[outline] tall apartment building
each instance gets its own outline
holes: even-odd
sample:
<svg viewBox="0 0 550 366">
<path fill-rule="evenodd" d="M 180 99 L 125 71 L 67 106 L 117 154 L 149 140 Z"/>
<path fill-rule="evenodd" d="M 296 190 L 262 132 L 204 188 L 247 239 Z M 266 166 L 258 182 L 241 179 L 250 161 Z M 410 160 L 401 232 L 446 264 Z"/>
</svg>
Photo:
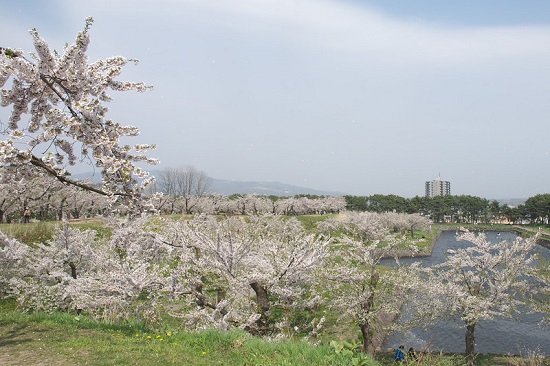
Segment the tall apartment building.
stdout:
<svg viewBox="0 0 550 366">
<path fill-rule="evenodd" d="M 437 178 L 431 181 L 425 181 L 425 193 L 426 197 L 431 197 L 447 195 L 451 195 L 451 186 L 449 181 L 442 181 L 439 175 Z"/>
</svg>

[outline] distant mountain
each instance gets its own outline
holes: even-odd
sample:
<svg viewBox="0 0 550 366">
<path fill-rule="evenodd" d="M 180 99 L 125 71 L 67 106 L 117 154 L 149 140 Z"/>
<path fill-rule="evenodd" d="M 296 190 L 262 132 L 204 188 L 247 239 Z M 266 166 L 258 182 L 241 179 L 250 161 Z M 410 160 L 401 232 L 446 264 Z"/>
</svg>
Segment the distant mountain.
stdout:
<svg viewBox="0 0 550 366">
<path fill-rule="evenodd" d="M 301 194 L 305 194 L 327 196 L 342 196 L 346 194 L 341 192 L 316 190 L 310 188 L 300 187 L 278 182 L 241 181 L 237 181 L 218 179 L 212 178 L 212 184 L 211 191 L 217 193 L 224 195 L 239 194 L 254 194 L 263 195 L 286 196 L 292 196 Z"/>
<path fill-rule="evenodd" d="M 212 183 L 210 192 L 228 196 L 234 194 L 255 194 L 262 195 L 285 196 L 292 196 L 302 194 L 325 196 L 342 196 L 347 194 L 340 192 L 316 190 L 310 188 L 300 187 L 278 182 L 241 181 L 219 179 L 211 178 Z M 90 173 L 84 173 L 74 174 L 71 178 L 79 180 L 88 179 L 95 183 L 101 182 L 101 173 Z M 149 173 L 153 176 L 159 176 L 160 171 L 156 170 L 150 170 Z"/>
<path fill-rule="evenodd" d="M 317 190 L 309 188 L 301 187 L 278 182 L 244 181 L 227 180 L 221 179 L 211 178 L 212 181 L 211 192 L 228 196 L 232 194 L 254 194 L 263 195 L 286 196 L 292 196 L 302 194 L 325 196 L 343 196 L 348 194 L 342 192 Z M 516 207 L 526 202 L 527 198 L 509 198 L 507 199 L 489 199 L 498 201 L 501 205 L 506 204 L 511 207 Z M 101 173 L 97 172 L 94 174 L 90 172 L 88 173 L 75 174 L 71 177 L 78 180 L 87 178 L 96 183 L 101 182 Z M 150 174 L 157 177 L 161 172 L 157 170 L 149 170 Z"/>
<path fill-rule="evenodd" d="M 504 205 L 505 204 L 511 207 L 516 207 L 525 203 L 527 199 L 528 198 L 511 198 L 509 199 L 496 199 L 496 200 L 500 205 Z"/>
</svg>

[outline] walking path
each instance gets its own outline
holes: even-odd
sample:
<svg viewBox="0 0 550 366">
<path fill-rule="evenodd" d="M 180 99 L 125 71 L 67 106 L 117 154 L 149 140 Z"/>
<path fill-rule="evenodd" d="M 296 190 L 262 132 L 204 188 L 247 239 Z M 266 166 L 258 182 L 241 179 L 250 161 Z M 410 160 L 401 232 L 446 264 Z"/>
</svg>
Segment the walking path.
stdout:
<svg viewBox="0 0 550 366">
<path fill-rule="evenodd" d="M 520 232 L 526 232 L 534 234 L 539 234 L 540 236 L 540 240 L 539 244 L 545 247 L 550 249 L 550 233 L 532 228 L 518 225 L 513 225 L 512 227 L 516 230 Z"/>
</svg>

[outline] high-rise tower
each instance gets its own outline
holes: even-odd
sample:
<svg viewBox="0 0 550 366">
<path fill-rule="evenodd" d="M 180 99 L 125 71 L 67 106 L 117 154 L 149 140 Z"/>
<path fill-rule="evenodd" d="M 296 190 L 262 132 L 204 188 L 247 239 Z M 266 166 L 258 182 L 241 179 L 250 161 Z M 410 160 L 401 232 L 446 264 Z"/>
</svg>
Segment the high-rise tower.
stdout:
<svg viewBox="0 0 550 366">
<path fill-rule="evenodd" d="M 425 181 L 425 193 L 426 197 L 431 197 L 447 195 L 451 195 L 451 185 L 449 181 L 442 181 L 439 175 L 437 178 L 431 181 Z"/>
</svg>

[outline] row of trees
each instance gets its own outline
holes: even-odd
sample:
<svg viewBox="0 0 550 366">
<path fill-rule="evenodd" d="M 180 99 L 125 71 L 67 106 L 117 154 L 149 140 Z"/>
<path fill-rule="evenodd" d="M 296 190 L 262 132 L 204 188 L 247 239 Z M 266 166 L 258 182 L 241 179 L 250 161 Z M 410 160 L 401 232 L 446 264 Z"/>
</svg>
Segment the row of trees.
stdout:
<svg viewBox="0 0 550 366">
<path fill-rule="evenodd" d="M 385 212 L 419 213 L 430 218 L 435 222 L 472 223 L 511 223 L 520 224 L 528 222 L 534 224 L 548 224 L 550 216 L 550 194 L 539 194 L 527 199 L 525 203 L 514 207 L 496 201 L 468 195 L 454 196 L 450 195 L 433 197 L 417 196 L 409 199 L 394 195 L 377 195 L 367 196 L 345 196 L 347 209 L 356 211 Z"/>
<path fill-rule="evenodd" d="M 301 195 L 290 197 L 268 196 L 251 194 L 226 196 L 210 193 L 209 179 L 205 173 L 192 167 L 174 169 L 170 168 L 163 171 L 157 182 L 153 182 L 146 192 L 151 197 L 150 201 L 160 214 L 237 214 L 241 215 L 266 213 L 288 215 L 328 214 L 342 212 L 346 210 L 376 212 L 418 213 L 436 222 L 471 223 L 517 223 L 548 224 L 550 213 L 550 194 L 541 194 L 528 198 L 524 204 L 514 207 L 472 196 L 439 196 L 432 198 L 419 196 L 409 199 L 393 195 L 351 196 L 340 197 Z M 0 171 L 0 222 L 19 222 L 24 208 L 29 207 L 33 213 L 33 218 L 40 220 L 56 220 L 92 217 L 108 214 L 112 202 L 108 197 L 95 194 L 79 187 L 68 185 L 52 179 L 37 168 L 15 171 L 3 167 Z M 154 194 L 158 189 L 162 194 Z M 92 183 L 82 183 L 92 186 Z"/>
<path fill-rule="evenodd" d="M 63 184 L 57 180 L 53 180 L 37 168 L 28 170 L 14 171 L 10 169 L 0 169 L 0 223 L 7 223 L 20 222 L 24 209 L 28 207 L 31 211 L 33 220 L 55 220 L 84 218 L 107 214 L 110 210 L 110 201 L 108 197 L 91 192 L 75 186 Z"/>
<path fill-rule="evenodd" d="M 306 230 L 297 219 L 278 216 L 259 216 L 218 218 L 210 215 L 200 215 L 191 220 L 171 220 L 145 217 L 128 221 L 110 221 L 112 235 L 97 237 L 91 229 L 84 231 L 61 225 L 52 240 L 32 247 L 1 235 L 0 262 L 0 296 L 15 298 L 22 309 L 61 310 L 92 315 L 102 319 L 141 318 L 155 324 L 165 312 L 181 320 L 181 326 L 190 329 L 209 327 L 224 329 L 237 327 L 258 335 L 277 337 L 291 334 L 312 338 L 323 332 L 327 314 L 339 324 L 354 324 L 359 327 L 364 352 L 375 353 L 378 340 L 389 330 L 421 324 L 426 325 L 449 316 L 461 318 L 465 324 L 467 354 L 474 356 L 475 328 L 482 320 L 500 316 L 512 316 L 525 306 L 537 305 L 529 300 L 549 287 L 548 276 L 532 267 L 534 238 L 490 243 L 483 234 L 464 233 L 457 238 L 464 243 L 459 250 L 449 251 L 446 263 L 430 268 L 397 266 L 396 270 L 381 270 L 380 259 L 395 256 L 404 250 L 414 255 L 418 243 L 402 236 L 407 227 L 398 223 L 416 221 L 407 214 L 348 213 L 321 221 L 314 231 Z M 415 315 L 409 322 L 391 323 L 406 302 L 413 305 Z M 427 230 L 430 222 L 424 219 L 417 227 Z"/>
<path fill-rule="evenodd" d="M 40 221 L 87 218 L 107 215 L 115 211 L 119 213 L 127 213 L 129 209 L 118 206 L 112 206 L 110 198 L 76 187 L 63 184 L 46 176 L 35 169 L 32 175 L 22 176 L 0 168 L 0 223 L 8 223 L 21 222 L 24 209 L 28 207 L 32 213 L 32 219 Z M 345 199 L 341 197 L 315 197 L 299 196 L 291 197 L 261 196 L 252 194 L 225 196 L 213 194 L 199 196 L 193 195 L 184 196 L 158 195 L 151 197 L 150 201 L 159 214 L 215 214 L 236 215 L 263 214 L 267 213 L 293 216 L 297 215 L 338 213 L 345 210 Z"/>
</svg>

